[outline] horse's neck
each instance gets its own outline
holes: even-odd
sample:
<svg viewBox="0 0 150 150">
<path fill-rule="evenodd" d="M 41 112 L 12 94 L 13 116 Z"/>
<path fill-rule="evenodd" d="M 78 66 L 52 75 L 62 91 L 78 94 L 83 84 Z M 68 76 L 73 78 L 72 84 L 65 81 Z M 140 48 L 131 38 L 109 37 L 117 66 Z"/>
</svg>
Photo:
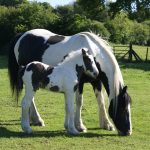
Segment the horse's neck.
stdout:
<svg viewBox="0 0 150 150">
<path fill-rule="evenodd" d="M 122 89 L 124 85 L 123 81 L 122 76 L 120 73 L 120 70 L 115 70 L 115 72 L 110 74 L 112 74 L 111 78 L 110 76 L 109 78 L 110 92 L 109 99 L 111 100 L 117 98 L 119 94 L 121 89 Z"/>
<path fill-rule="evenodd" d="M 117 64 L 116 59 L 112 58 L 115 56 L 110 57 L 111 55 L 104 54 L 102 55 L 106 57 L 102 58 L 101 57 L 101 62 L 103 63 L 99 64 L 102 66 L 100 66 L 102 71 L 105 73 L 108 80 L 109 90 L 109 100 L 111 101 L 113 99 L 117 98 L 118 95 L 120 91 L 120 87 L 121 89 L 124 85 L 123 79 L 118 63 Z"/>
<path fill-rule="evenodd" d="M 113 54 L 111 49 L 109 45 L 107 45 L 107 43 L 96 35 L 92 33 L 86 32 L 83 33 L 83 34 L 88 36 L 88 38 L 94 43 L 90 46 L 94 48 L 90 49 L 96 54 L 98 61 L 99 59 L 101 69 L 106 75 L 108 79 L 109 89 L 109 98 L 110 100 L 116 98 L 118 96 L 120 88 L 122 88 L 124 84 L 123 81 L 122 75 L 118 64 L 114 55 Z M 95 45 L 94 47 L 92 46 Z"/>
</svg>

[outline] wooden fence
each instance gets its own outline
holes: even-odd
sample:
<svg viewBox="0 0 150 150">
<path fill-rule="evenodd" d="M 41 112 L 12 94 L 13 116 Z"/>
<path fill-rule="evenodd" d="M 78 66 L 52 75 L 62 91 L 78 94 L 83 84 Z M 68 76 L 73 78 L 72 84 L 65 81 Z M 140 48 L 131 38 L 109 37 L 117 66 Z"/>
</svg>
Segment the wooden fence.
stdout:
<svg viewBox="0 0 150 150">
<path fill-rule="evenodd" d="M 113 46 L 113 50 L 115 55 L 118 60 L 126 60 L 128 62 L 134 62 L 132 61 L 141 62 L 146 62 L 150 61 L 149 56 L 149 47 L 144 46 L 146 47 L 144 47 L 144 52 L 143 50 L 139 50 L 142 51 L 139 53 L 144 53 L 146 54 L 142 57 L 138 55 L 137 50 L 134 50 L 133 47 L 132 43 L 128 44 L 130 45 L 122 46 L 117 46 L 119 45 Z"/>
</svg>

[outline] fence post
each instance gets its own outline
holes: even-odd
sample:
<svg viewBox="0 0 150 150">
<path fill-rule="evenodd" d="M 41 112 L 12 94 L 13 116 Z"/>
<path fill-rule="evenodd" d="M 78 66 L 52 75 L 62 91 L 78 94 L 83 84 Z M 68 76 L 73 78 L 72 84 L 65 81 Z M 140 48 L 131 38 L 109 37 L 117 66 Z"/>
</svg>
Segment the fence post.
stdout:
<svg viewBox="0 0 150 150">
<path fill-rule="evenodd" d="M 130 41 L 129 48 L 129 60 L 131 63 L 132 59 L 132 43 Z"/>
<path fill-rule="evenodd" d="M 148 48 L 147 46 L 146 57 L 145 61 L 147 62 L 148 58 Z"/>
</svg>

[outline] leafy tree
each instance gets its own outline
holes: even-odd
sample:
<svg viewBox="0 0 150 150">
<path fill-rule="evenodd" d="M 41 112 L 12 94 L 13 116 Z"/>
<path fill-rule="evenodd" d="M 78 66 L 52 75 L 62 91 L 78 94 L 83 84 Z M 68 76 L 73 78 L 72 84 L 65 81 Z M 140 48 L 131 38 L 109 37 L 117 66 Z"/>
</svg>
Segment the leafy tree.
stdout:
<svg viewBox="0 0 150 150">
<path fill-rule="evenodd" d="M 50 6 L 45 9 L 45 5 L 42 5 L 39 3 L 34 2 L 36 3 L 28 3 L 19 5 L 16 7 L 8 7 L 0 6 L 0 47 L 1 47 L 10 42 L 11 38 L 17 33 L 19 32 L 23 32 L 34 28 L 45 28 L 49 29 L 53 31 L 53 27 L 55 26 L 55 22 L 58 20 L 58 16 L 56 15 L 52 12 L 54 10 Z"/>
<path fill-rule="evenodd" d="M 119 12 L 123 10 L 124 11 L 128 12 L 130 18 L 132 19 L 136 19 L 137 21 L 141 21 L 140 22 L 145 20 L 146 19 L 150 19 L 150 1 L 148 0 L 116 0 L 116 2 L 114 3 L 110 3 L 109 8 L 110 6 L 110 11 L 113 15 L 113 17 Z"/>
<path fill-rule="evenodd" d="M 91 0 L 93 1 L 89 0 L 77 0 L 77 4 L 82 8 L 83 12 L 86 16 L 86 17 L 91 19 L 93 20 L 104 21 L 104 19 L 105 19 L 107 15 L 107 11 L 105 10 L 107 10 L 105 6 L 105 0 Z M 105 17 L 102 16 L 104 15 Z"/>
<path fill-rule="evenodd" d="M 56 10 L 55 8 L 55 13 L 59 14 L 61 17 L 65 17 L 63 16 L 74 14 L 74 9 L 73 5 L 67 5 L 63 6 L 58 6 Z"/>
<path fill-rule="evenodd" d="M 150 37 L 148 36 L 150 36 L 149 33 L 149 26 L 145 23 L 139 23 L 135 21 L 133 24 L 131 34 L 131 40 L 134 44 L 138 44 L 143 45 L 147 44 L 148 41 Z"/>
<path fill-rule="evenodd" d="M 5 43 L 6 45 L 6 41 L 10 40 L 9 39 L 7 35 L 9 35 L 10 37 L 11 31 L 9 27 L 9 22 L 7 18 L 8 14 L 8 8 L 3 6 L 0 6 L 0 47 L 2 47 Z"/>
<path fill-rule="evenodd" d="M 106 24 L 106 25 L 108 29 L 111 34 L 110 38 L 112 42 L 118 43 L 122 43 L 124 44 L 129 43 L 131 37 L 130 36 L 131 31 L 132 27 L 132 21 L 128 19 L 128 17 L 126 13 L 122 12 L 118 14 L 117 14 L 114 19 L 107 23 Z"/>
<path fill-rule="evenodd" d="M 26 0 L 0 0 L 0 5 L 7 6 L 15 6 L 19 4 L 28 3 L 28 1 Z"/>
<path fill-rule="evenodd" d="M 110 35 L 109 31 L 107 29 L 104 25 L 105 24 L 98 21 L 91 21 L 89 29 L 94 32 L 98 34 L 102 37 L 106 39 L 109 39 Z"/>
</svg>

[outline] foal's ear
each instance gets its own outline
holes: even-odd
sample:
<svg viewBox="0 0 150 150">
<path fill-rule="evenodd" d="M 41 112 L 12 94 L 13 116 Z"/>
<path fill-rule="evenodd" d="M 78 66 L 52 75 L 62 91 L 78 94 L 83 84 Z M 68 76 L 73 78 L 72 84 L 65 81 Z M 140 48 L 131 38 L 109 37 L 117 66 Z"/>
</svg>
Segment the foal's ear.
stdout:
<svg viewBox="0 0 150 150">
<path fill-rule="evenodd" d="M 122 92 L 123 94 L 127 92 L 127 88 L 129 87 L 125 86 L 124 85 Z"/>
<path fill-rule="evenodd" d="M 83 56 L 86 56 L 87 55 L 87 51 L 86 50 L 82 48 L 82 52 Z"/>
</svg>

